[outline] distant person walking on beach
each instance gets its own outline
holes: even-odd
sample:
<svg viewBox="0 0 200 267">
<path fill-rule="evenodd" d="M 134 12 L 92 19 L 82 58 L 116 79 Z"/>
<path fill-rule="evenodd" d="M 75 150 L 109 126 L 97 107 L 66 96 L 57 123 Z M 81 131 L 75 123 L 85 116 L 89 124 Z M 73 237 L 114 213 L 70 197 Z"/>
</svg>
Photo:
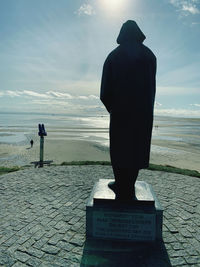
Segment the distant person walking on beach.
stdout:
<svg viewBox="0 0 200 267">
<path fill-rule="evenodd" d="M 148 168 L 149 164 L 150 147 L 152 131 L 154 102 L 155 98 L 155 89 L 156 85 L 155 81 L 156 71 L 156 58 L 150 49 L 143 45 L 143 41 L 145 40 L 145 36 L 138 26 L 135 21 L 130 20 L 123 24 L 117 39 L 118 47 L 109 54 L 104 64 L 102 77 L 100 98 L 110 115 L 110 155 L 115 179 L 115 183 L 110 183 L 109 186 L 116 194 L 116 199 L 128 200 L 133 199 L 135 193 L 134 186 L 140 169 Z"/>
<path fill-rule="evenodd" d="M 33 146 L 34 142 L 31 138 L 30 145 L 31 143 L 31 149 Z"/>
</svg>

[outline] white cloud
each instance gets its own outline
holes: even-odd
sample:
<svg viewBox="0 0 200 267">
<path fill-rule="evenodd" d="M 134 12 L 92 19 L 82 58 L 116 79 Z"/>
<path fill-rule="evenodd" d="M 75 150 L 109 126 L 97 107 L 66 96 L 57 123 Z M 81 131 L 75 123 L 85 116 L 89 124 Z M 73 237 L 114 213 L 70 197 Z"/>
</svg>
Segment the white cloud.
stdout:
<svg viewBox="0 0 200 267">
<path fill-rule="evenodd" d="M 183 109 L 156 109 L 156 107 L 154 111 L 155 115 L 161 116 L 165 116 L 182 117 L 200 117 L 200 110 Z"/>
<path fill-rule="evenodd" d="M 199 14 L 200 12 L 200 11 L 196 6 L 190 5 L 183 5 L 182 8 L 183 11 L 187 11 L 191 13 L 192 14 Z"/>
<path fill-rule="evenodd" d="M 171 96 L 177 96 L 175 95 L 179 96 L 195 94 L 200 94 L 200 91 L 198 87 L 192 88 L 183 87 L 169 86 L 157 86 L 157 92 L 156 94 L 160 96 L 168 95 Z"/>
<path fill-rule="evenodd" d="M 73 96 L 71 94 L 67 93 L 56 92 L 52 91 L 48 91 L 47 94 L 47 95 L 58 98 L 73 99 Z"/>
<path fill-rule="evenodd" d="M 200 22 L 192 22 L 192 26 L 199 25 L 200 25 Z"/>
<path fill-rule="evenodd" d="M 24 90 L 21 94 L 27 95 L 33 97 L 47 98 L 51 98 L 52 97 L 47 94 L 38 93 L 33 91 Z"/>
<path fill-rule="evenodd" d="M 177 6 L 179 2 L 179 0 L 171 0 L 169 1 L 172 5 Z"/>
<path fill-rule="evenodd" d="M 192 106 L 196 107 L 200 107 L 200 104 L 189 104 Z"/>
<path fill-rule="evenodd" d="M 180 10 L 180 11 L 188 14 L 188 13 L 193 15 L 198 14 L 200 14 L 200 9 L 195 5 L 198 4 L 199 4 L 199 0 L 170 0 L 169 2 L 174 6 Z"/>
<path fill-rule="evenodd" d="M 11 97 L 13 97 L 20 96 L 20 92 L 16 91 L 8 91 L 10 90 L 6 91 L 6 94 Z"/>
<path fill-rule="evenodd" d="M 80 96 L 76 97 L 79 99 L 88 100 L 96 100 L 100 98 L 94 95 L 90 95 L 88 96 Z"/>
<path fill-rule="evenodd" d="M 84 99 L 85 100 L 89 98 L 85 96 L 84 96 L 78 96 L 79 99 Z"/>
<path fill-rule="evenodd" d="M 5 97 L 5 100 L 1 98 L 1 103 L 0 110 L 9 111 L 14 111 L 22 110 L 26 112 L 40 112 L 49 113 L 86 114 L 94 114 L 105 113 L 106 111 L 98 96 L 94 95 L 77 95 L 53 90 L 40 93 L 36 91 L 28 90 L 20 90 L 12 91 L 8 90 L 0 93 L 0 98 Z M 15 103 L 15 105 L 12 104 Z"/>
<path fill-rule="evenodd" d="M 90 16 L 93 15 L 95 15 L 95 12 L 93 7 L 89 4 L 83 4 L 83 6 L 82 4 L 76 13 L 79 15 L 83 15 L 82 14 Z"/>
<path fill-rule="evenodd" d="M 41 99 L 34 99 L 32 102 L 33 104 L 37 104 L 41 106 L 41 105 L 45 106 L 46 109 L 46 105 L 47 106 L 51 107 L 49 108 L 56 107 L 57 109 L 58 105 L 60 109 L 60 106 L 66 106 L 64 107 L 68 106 L 68 102 L 63 100 L 58 100 L 54 99 L 50 101 L 49 100 Z"/>
<path fill-rule="evenodd" d="M 50 99 L 57 101 L 58 100 L 73 100 L 87 100 L 94 101 L 98 100 L 99 102 L 99 97 L 95 95 L 74 95 L 67 93 L 60 92 L 54 91 L 48 91 L 43 93 L 39 93 L 34 91 L 28 90 L 16 91 L 12 91 L 8 90 L 4 92 L 0 92 L 0 97 L 6 96 L 13 97 L 22 97 L 20 96 L 28 97 L 33 99 L 40 98 L 41 101 L 47 101 Z"/>
<path fill-rule="evenodd" d="M 6 110 L 14 110 L 19 107 L 25 111 L 30 111 L 54 113 L 89 114 L 102 114 L 107 113 L 103 105 L 100 101 L 98 96 L 94 95 L 74 95 L 57 91 L 48 91 L 41 93 L 34 91 L 28 90 L 24 90 L 12 91 L 8 90 L 0 93 L 0 97 L 6 96 L 16 103 L 20 102 L 20 105 L 16 105 L 16 107 L 8 105 L 2 101 L 2 109 L 4 104 Z M 200 117 L 200 104 L 197 103 L 191 104 L 189 109 L 165 109 L 162 104 L 156 101 L 155 106 L 155 115 L 173 116 L 190 117 Z M 166 88 L 166 92 L 167 94 L 170 88 Z M 176 93 L 180 92 L 178 90 Z"/>
<path fill-rule="evenodd" d="M 92 99 L 98 99 L 100 98 L 94 95 L 89 95 L 89 98 Z"/>
</svg>

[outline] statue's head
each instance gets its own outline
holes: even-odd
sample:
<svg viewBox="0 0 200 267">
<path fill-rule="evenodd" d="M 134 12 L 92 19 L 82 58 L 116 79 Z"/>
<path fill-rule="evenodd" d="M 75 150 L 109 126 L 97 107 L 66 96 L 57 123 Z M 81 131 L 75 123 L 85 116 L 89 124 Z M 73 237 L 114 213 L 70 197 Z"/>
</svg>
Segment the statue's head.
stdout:
<svg viewBox="0 0 200 267">
<path fill-rule="evenodd" d="M 140 29 L 136 22 L 132 20 L 129 20 L 123 24 L 120 31 L 119 35 L 117 39 L 117 43 L 120 44 L 127 43 L 138 42 L 142 43 L 145 39 L 146 38 L 142 31 Z"/>
</svg>

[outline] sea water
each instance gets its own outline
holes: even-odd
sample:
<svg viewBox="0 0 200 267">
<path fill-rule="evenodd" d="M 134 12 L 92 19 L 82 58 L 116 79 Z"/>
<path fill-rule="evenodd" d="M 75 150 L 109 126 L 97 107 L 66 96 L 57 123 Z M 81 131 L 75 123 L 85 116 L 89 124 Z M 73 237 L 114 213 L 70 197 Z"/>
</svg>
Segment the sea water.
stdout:
<svg viewBox="0 0 200 267">
<path fill-rule="evenodd" d="M 186 118 L 166 117 L 162 116 L 156 117 L 155 115 L 154 121 L 154 125 L 152 135 L 152 139 L 156 141 L 157 140 L 163 141 L 173 144 L 177 146 L 181 146 L 183 151 L 184 150 L 184 146 L 187 151 L 192 151 L 190 152 L 200 153 L 200 119 L 196 118 Z M 158 146 L 152 146 L 152 150 L 156 150 L 164 149 Z M 178 152 L 178 149 L 174 149 L 173 153 L 180 153 L 180 149 Z M 166 144 L 166 148 L 167 150 L 167 146 Z"/>
<path fill-rule="evenodd" d="M 24 145 L 30 142 L 31 138 L 35 139 L 37 135 L 38 131 L 38 124 L 44 124 L 48 135 L 48 139 L 57 139 L 88 140 L 96 142 L 102 143 L 102 145 L 108 145 L 108 137 L 109 117 L 105 115 L 106 116 L 87 116 L 87 117 L 79 115 L 54 114 L 18 113 L 13 114 L 9 113 L 0 113 L 0 144 L 7 144 Z"/>
<path fill-rule="evenodd" d="M 97 116 L 86 116 L 78 115 L 56 114 L 18 113 L 0 113 L 0 144 L 7 144 L 24 145 L 29 144 L 32 138 L 35 142 L 38 137 L 38 124 L 44 123 L 48 135 L 48 139 L 67 140 L 84 140 L 90 142 L 95 142 L 103 146 L 109 146 L 109 115 Z M 152 145 L 152 150 L 158 152 L 173 150 L 173 153 L 180 153 L 180 150 L 167 147 L 167 143 L 170 142 L 176 144 L 184 144 L 188 151 L 191 147 L 191 150 L 200 153 L 200 119 L 196 118 L 181 118 L 158 116 L 160 117 L 155 116 L 154 121 L 154 125 L 152 133 L 152 140 L 166 142 L 166 147 L 162 143 L 162 146 Z"/>
</svg>

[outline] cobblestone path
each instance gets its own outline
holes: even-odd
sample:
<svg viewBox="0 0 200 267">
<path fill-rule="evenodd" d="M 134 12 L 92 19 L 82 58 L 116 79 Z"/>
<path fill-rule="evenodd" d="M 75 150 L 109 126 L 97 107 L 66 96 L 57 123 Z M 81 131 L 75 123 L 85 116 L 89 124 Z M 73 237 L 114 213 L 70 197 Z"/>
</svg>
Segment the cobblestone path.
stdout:
<svg viewBox="0 0 200 267">
<path fill-rule="evenodd" d="M 94 253 L 95 244 L 85 244 L 85 205 L 94 183 L 100 179 L 113 178 L 111 166 L 52 166 L 39 169 L 30 168 L 10 174 L 0 176 L 0 266 L 11 266 L 15 267 L 34 266 L 102 266 L 108 267 L 113 266 L 156 266 L 200 266 L 200 179 L 181 175 L 155 171 L 142 170 L 139 175 L 139 179 L 149 182 L 153 187 L 164 209 L 163 238 L 164 243 L 153 246 L 148 244 L 145 250 L 136 250 L 136 246 L 130 244 L 116 247 L 113 243 L 111 251 L 106 248 L 110 247 L 103 241 L 95 254 Z M 90 247 L 94 251 L 89 253 Z M 86 260 L 91 263 L 86 264 Z"/>
</svg>

